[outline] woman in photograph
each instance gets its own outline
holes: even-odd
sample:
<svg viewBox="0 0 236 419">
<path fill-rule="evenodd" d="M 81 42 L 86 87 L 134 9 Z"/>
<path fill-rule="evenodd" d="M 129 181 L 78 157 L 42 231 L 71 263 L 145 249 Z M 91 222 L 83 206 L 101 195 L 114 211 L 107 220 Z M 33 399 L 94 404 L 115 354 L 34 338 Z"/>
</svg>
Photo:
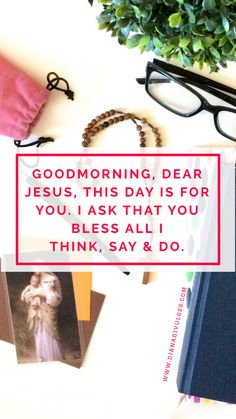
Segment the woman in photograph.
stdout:
<svg viewBox="0 0 236 419">
<path fill-rule="evenodd" d="M 38 286 L 24 293 L 23 294 L 23 299 L 29 306 L 29 313 L 28 321 L 30 329 L 34 332 L 37 357 L 39 362 L 54 361 L 58 361 L 62 360 L 62 356 L 60 346 L 60 339 L 58 329 L 58 307 L 62 301 L 62 296 L 60 284 L 57 276 L 52 273 L 46 272 L 35 272 L 34 274 L 38 279 Z M 37 296 L 39 302 L 37 309 L 37 316 L 34 312 L 34 322 L 31 321 L 30 316 L 31 311 L 30 306 Z"/>
</svg>

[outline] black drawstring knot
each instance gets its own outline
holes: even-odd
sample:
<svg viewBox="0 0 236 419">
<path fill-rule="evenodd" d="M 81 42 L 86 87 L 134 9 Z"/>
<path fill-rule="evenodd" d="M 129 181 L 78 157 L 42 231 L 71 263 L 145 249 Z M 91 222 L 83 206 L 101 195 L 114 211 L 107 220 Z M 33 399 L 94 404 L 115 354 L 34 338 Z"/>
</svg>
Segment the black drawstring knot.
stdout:
<svg viewBox="0 0 236 419">
<path fill-rule="evenodd" d="M 68 98 L 69 99 L 73 101 L 74 99 L 74 92 L 69 88 L 69 84 L 66 79 L 63 78 L 58 76 L 57 73 L 53 72 L 49 72 L 51 73 L 48 73 L 47 78 L 48 83 L 46 87 L 49 91 L 53 90 L 54 89 L 61 91 L 63 91 Z M 65 83 L 66 87 L 67 88 L 58 87 L 58 84 L 61 82 Z"/>
<path fill-rule="evenodd" d="M 39 137 L 37 140 L 30 143 L 24 144 L 24 142 L 23 141 L 23 145 L 21 140 L 15 140 L 14 143 L 17 147 L 27 147 L 31 146 L 36 145 L 36 147 L 38 147 L 43 144 L 49 142 L 54 142 L 54 139 L 51 137 Z"/>
<path fill-rule="evenodd" d="M 39 137 L 37 141 L 38 141 L 37 146 L 38 147 L 42 144 L 44 144 L 48 142 L 54 142 L 54 139 L 51 137 Z"/>
</svg>

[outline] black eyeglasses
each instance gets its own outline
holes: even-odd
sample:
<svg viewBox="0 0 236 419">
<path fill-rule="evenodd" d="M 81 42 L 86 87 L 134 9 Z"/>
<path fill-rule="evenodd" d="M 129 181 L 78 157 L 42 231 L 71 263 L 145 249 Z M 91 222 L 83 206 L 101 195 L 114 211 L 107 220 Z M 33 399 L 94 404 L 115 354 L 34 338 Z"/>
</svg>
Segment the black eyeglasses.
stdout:
<svg viewBox="0 0 236 419">
<path fill-rule="evenodd" d="M 136 79 L 139 84 L 145 84 L 146 92 L 158 103 L 170 111 L 180 116 L 186 117 L 190 117 L 195 115 L 203 110 L 205 110 L 213 114 L 215 126 L 219 133 L 231 140 L 236 141 L 236 109 L 224 106 L 216 106 L 209 103 L 194 87 L 196 87 L 209 93 L 231 105 L 236 107 L 236 98 L 225 93 L 226 92 L 236 96 L 236 90 L 228 86 L 187 70 L 181 68 L 171 64 L 154 59 L 152 63 L 148 62 L 146 69 L 146 78 L 138 78 Z M 173 90 L 173 82 L 175 86 Z"/>
</svg>

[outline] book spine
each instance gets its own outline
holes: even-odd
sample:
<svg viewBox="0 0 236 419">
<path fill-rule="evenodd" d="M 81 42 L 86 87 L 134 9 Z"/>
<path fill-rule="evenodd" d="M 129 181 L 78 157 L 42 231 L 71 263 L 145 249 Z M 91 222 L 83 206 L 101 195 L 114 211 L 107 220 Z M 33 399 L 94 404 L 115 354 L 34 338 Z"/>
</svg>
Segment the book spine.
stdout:
<svg viewBox="0 0 236 419">
<path fill-rule="evenodd" d="M 191 384 L 198 348 L 199 341 L 205 308 L 209 285 L 209 281 L 211 273 L 206 272 L 196 274 L 192 290 L 191 299 L 183 343 L 179 365 L 177 379 L 177 385 L 179 392 L 186 394 L 190 394 L 191 390 Z"/>
<path fill-rule="evenodd" d="M 10 304 L 6 280 L 6 274 L 2 272 L 0 272 L 0 305 L 1 309 L 0 314 L 1 312 L 0 321 L 0 339 L 4 341 L 6 341 L 10 343 L 14 343 L 13 330 L 11 317 Z"/>
</svg>

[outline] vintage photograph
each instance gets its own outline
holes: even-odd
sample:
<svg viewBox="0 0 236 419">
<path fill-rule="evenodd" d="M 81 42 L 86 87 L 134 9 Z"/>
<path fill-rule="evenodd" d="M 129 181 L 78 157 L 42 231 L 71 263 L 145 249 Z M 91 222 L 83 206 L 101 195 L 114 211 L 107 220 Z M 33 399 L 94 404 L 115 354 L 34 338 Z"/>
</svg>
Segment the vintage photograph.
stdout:
<svg viewBox="0 0 236 419">
<path fill-rule="evenodd" d="M 34 362 L 65 361 L 80 359 L 81 355 L 82 337 L 79 331 L 75 303 L 73 286 L 71 273 L 64 272 L 55 274 L 51 272 L 9 272 L 5 274 L 6 283 L 6 287 L 9 299 L 12 326 L 18 361 L 20 363 Z"/>
</svg>

